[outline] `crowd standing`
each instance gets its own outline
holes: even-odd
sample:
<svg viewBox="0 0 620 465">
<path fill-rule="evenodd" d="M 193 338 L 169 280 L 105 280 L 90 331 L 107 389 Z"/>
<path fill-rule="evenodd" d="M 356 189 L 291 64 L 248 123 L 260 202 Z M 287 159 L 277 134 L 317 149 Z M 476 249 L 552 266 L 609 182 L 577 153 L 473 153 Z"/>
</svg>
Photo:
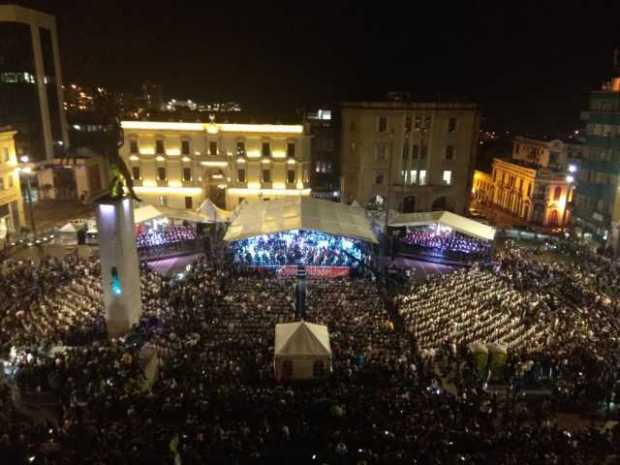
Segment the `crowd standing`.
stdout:
<svg viewBox="0 0 620 465">
<path fill-rule="evenodd" d="M 307 463 L 328 464 L 599 464 L 618 451 L 619 438 L 593 428 L 569 432 L 559 428 L 552 413 L 556 404 L 499 401 L 475 376 L 465 346 L 472 341 L 499 342 L 509 347 L 510 359 L 505 381 L 512 386 L 520 371 L 552 373 L 555 380 L 553 400 L 577 401 L 592 398 L 596 389 L 607 394 L 618 369 L 618 275 L 597 276 L 616 269 L 614 262 L 589 259 L 579 264 L 544 264 L 533 253 L 509 247 L 493 265 L 449 273 L 424 282 L 410 282 L 394 296 L 369 279 L 310 280 L 308 284 L 308 320 L 328 325 L 334 355 L 332 376 L 312 383 L 278 384 L 272 379 L 274 324 L 294 319 L 293 280 L 234 266 L 220 257 L 197 260 L 183 280 L 163 277 L 142 265 L 143 316 L 138 326 L 125 338 L 109 341 L 104 335 L 97 260 L 69 260 L 9 264 L 1 270 L 0 345 L 5 359 L 18 347 L 12 384 L 0 385 L 0 455 L 6 463 L 93 464 L 167 464 L 179 457 L 183 464 Z M 29 422 L 13 399 L 16 382 L 24 396 L 50 392 L 59 402 L 52 421 Z M 151 387 L 144 378 L 141 354 L 146 350 L 157 353 L 161 363 L 158 378 Z M 450 359 L 459 390 L 448 393 L 436 365 Z M 51 350 L 62 344 L 66 350 Z"/>
</svg>

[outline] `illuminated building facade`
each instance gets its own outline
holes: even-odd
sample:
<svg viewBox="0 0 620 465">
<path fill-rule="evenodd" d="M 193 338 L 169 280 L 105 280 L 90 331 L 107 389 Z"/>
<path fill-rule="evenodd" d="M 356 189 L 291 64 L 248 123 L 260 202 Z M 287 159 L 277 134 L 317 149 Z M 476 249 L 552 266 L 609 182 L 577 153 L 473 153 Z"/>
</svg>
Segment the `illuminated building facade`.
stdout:
<svg viewBox="0 0 620 465">
<path fill-rule="evenodd" d="M 432 103 L 412 102 L 400 99 L 395 101 L 346 103 L 342 105 L 341 144 L 341 158 L 343 201 L 348 202 L 357 201 L 360 205 L 365 206 L 389 197 L 389 208 L 405 212 L 437 210 L 449 210 L 462 214 L 466 208 L 470 182 L 477 153 L 480 114 L 477 104 L 463 103 Z"/>
<path fill-rule="evenodd" d="M 167 206 L 172 208 L 197 209 L 204 199 L 210 198 L 216 205 L 231 210 L 244 200 L 270 200 L 289 196 L 310 195 L 309 173 L 310 165 L 310 138 L 304 130 L 304 125 L 204 123 L 153 122 L 148 121 L 123 121 L 125 143 L 120 152 L 131 172 L 138 193 L 142 200 L 155 206 Z"/>
<path fill-rule="evenodd" d="M 24 223 L 24 215 L 23 204 L 18 171 L 18 163 L 15 146 L 14 137 L 16 132 L 12 130 L 0 128 L 0 242 L 6 239 L 7 234 L 11 234 L 18 231 Z"/>
<path fill-rule="evenodd" d="M 615 78 L 604 84 L 602 90 L 591 92 L 588 111 L 582 113 L 582 119 L 586 125 L 585 132 L 585 145 L 587 150 L 577 173 L 577 188 L 575 200 L 575 228 L 577 233 L 587 239 L 591 239 L 600 244 L 609 246 L 617 252 L 620 248 L 620 75 L 620 63 L 616 63 L 617 73 Z"/>
<path fill-rule="evenodd" d="M 13 5 L 0 5 L 0 125 L 12 125 L 18 132 L 16 139 L 18 155 L 28 155 L 31 161 L 51 160 L 55 155 L 63 153 L 68 143 L 68 134 L 63 102 L 62 78 L 55 18 L 37 11 Z"/>
<path fill-rule="evenodd" d="M 553 170 L 525 161 L 517 159 L 507 160 L 494 158 L 491 176 L 481 171 L 474 172 L 472 191 L 472 201 L 480 205 L 495 208 L 508 213 L 523 223 L 528 223 L 548 228 L 564 227 L 570 221 L 570 212 L 569 205 L 571 200 L 573 188 L 566 175 L 559 171 Z"/>
<path fill-rule="evenodd" d="M 514 139 L 513 146 L 513 153 L 512 158 L 516 160 L 520 160 L 532 163 L 540 167 L 549 168 L 559 171 L 567 171 L 569 157 L 572 158 L 569 154 L 569 149 L 573 144 L 569 144 L 565 143 L 560 140 L 553 140 L 549 141 L 534 139 L 519 136 Z"/>
</svg>

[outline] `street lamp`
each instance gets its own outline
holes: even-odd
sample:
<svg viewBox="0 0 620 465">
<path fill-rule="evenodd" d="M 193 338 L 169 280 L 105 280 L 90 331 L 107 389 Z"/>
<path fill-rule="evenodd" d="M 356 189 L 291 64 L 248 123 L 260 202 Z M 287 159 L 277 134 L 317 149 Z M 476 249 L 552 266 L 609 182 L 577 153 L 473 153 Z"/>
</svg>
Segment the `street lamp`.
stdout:
<svg viewBox="0 0 620 465">
<path fill-rule="evenodd" d="M 26 188 L 28 209 L 30 218 L 31 228 L 34 237 L 36 240 L 36 226 L 33 211 L 32 189 L 31 186 L 31 176 L 34 174 L 31 166 L 25 166 L 19 168 L 20 174 L 23 174 L 26 180 Z M 20 162 L 25 164 L 29 163 L 29 158 L 26 154 L 20 157 Z"/>
</svg>

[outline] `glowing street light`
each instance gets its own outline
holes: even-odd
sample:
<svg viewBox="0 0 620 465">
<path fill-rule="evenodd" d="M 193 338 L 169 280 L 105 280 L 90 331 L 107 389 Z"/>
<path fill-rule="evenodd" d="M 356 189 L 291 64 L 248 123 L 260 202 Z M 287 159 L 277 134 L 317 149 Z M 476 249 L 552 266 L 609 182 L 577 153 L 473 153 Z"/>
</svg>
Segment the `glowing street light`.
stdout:
<svg viewBox="0 0 620 465">
<path fill-rule="evenodd" d="M 574 176 L 570 175 L 567 175 L 566 178 L 566 182 L 571 183 L 575 182 L 574 181 Z"/>
<path fill-rule="evenodd" d="M 575 173 L 577 170 L 577 166 L 574 164 L 570 164 L 568 167 L 568 171 L 571 173 Z"/>
</svg>

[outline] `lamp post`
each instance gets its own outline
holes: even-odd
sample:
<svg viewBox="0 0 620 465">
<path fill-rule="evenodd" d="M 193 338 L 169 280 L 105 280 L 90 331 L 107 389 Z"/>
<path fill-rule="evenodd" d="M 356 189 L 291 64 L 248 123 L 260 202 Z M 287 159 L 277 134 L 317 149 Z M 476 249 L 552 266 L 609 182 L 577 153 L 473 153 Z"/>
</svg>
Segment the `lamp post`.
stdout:
<svg viewBox="0 0 620 465">
<path fill-rule="evenodd" d="M 35 239 L 36 239 L 36 226 L 33 211 L 32 191 L 31 184 L 31 176 L 33 175 L 33 171 L 31 166 L 24 166 L 19 169 L 20 173 L 25 175 L 26 181 L 26 188 L 28 209 L 30 220 L 31 226 L 31 230 Z M 20 162 L 25 164 L 29 163 L 29 157 L 26 155 L 20 157 Z"/>
<path fill-rule="evenodd" d="M 575 174 L 577 170 L 576 164 L 570 164 L 568 167 L 568 173 L 566 177 L 566 182 L 568 183 L 568 187 L 566 195 L 566 201 L 562 217 L 562 231 L 565 232 L 566 230 L 566 225 L 567 217 L 569 206 L 569 201 L 574 190 Z"/>
</svg>

